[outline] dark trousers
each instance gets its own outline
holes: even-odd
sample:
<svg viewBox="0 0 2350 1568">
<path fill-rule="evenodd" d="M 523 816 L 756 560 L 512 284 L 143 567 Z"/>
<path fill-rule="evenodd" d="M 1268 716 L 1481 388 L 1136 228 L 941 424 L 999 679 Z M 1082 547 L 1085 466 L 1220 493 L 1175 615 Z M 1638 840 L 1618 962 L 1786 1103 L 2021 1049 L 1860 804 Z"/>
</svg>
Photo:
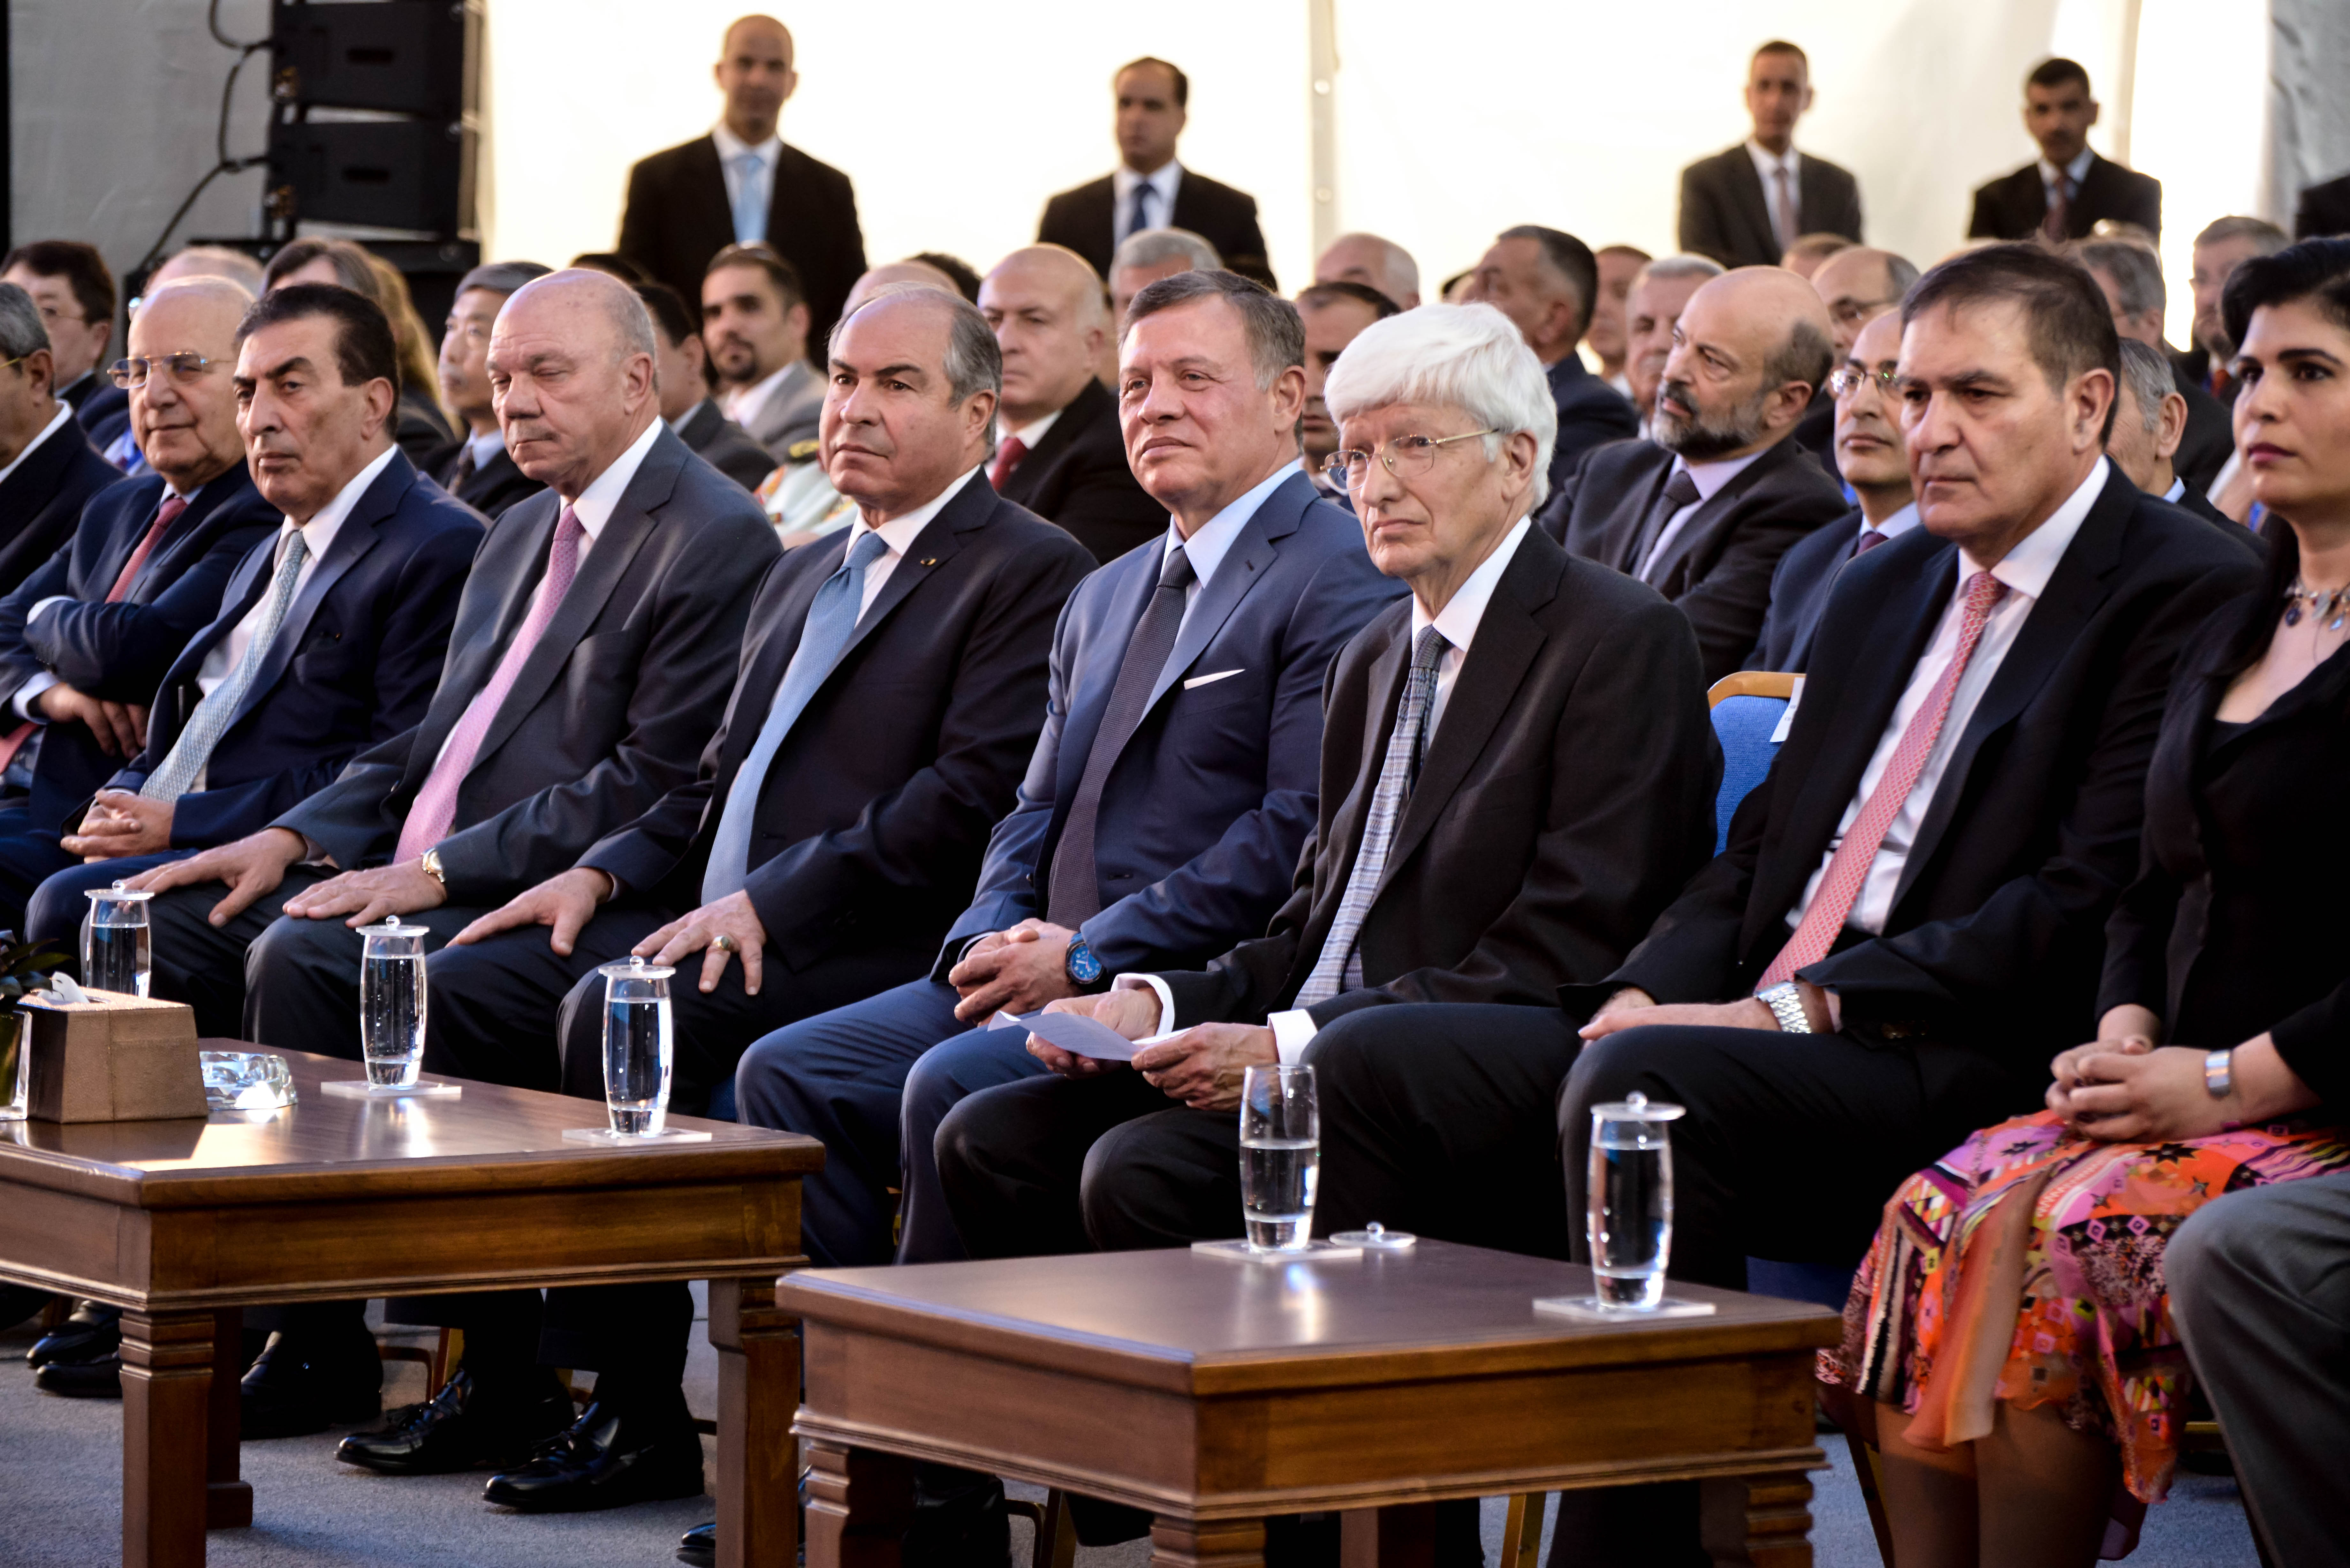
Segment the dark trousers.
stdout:
<svg viewBox="0 0 2350 1568">
<path fill-rule="evenodd" d="M 938 1129 L 952 1108 L 969 1096 L 996 1085 L 1045 1075 L 1049 1071 L 1024 1049 L 1028 1032 L 1016 1028 L 971 1030 L 931 1047 L 915 1064 L 904 1084 L 900 1111 L 901 1231 L 896 1255 L 899 1263 L 959 1261 L 966 1256 L 940 1182 L 935 1154 Z"/>
<path fill-rule="evenodd" d="M 78 858 L 61 850 L 57 832 L 36 831 L 29 811 L 21 805 L 0 812 L 0 927 L 31 935 L 26 914 L 36 889 L 47 877 L 79 865 Z M 59 944 L 78 954 L 78 940 L 65 940 Z M 79 921 L 78 911 L 73 931 L 78 932 Z M 94 885 L 104 888 L 113 878 Z"/>
<path fill-rule="evenodd" d="M 281 917 L 284 903 L 334 874 L 325 867 L 289 867 L 280 885 L 218 928 L 209 921 L 210 911 L 229 893 L 225 883 L 212 882 L 167 890 L 148 904 L 152 944 L 151 994 L 192 1005 L 199 1035 L 265 1040 L 252 1033 L 246 1009 L 250 950 Z M 86 909 L 85 890 L 193 853 L 182 851 L 83 867 L 51 877 L 36 896 L 30 916 L 34 929 L 78 929 Z M 330 1026 L 316 1044 L 302 1035 L 265 1041 L 281 1046 L 358 1059 L 358 939 L 354 933 L 348 965 L 353 999 L 338 1029 Z M 348 1039 L 338 1047 L 326 1042 Z"/>
</svg>

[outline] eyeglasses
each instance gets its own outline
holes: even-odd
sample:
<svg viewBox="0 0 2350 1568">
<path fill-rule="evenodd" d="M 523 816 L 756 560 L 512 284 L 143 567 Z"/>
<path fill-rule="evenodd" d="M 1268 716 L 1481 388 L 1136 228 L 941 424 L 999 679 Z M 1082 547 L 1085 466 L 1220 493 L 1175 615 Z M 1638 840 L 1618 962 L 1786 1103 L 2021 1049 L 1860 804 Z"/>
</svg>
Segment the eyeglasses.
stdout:
<svg viewBox="0 0 2350 1568">
<path fill-rule="evenodd" d="M 168 355 L 131 358 L 118 360 L 109 367 L 109 377 L 120 389 L 131 389 L 145 385 L 151 373 L 159 369 L 167 371 L 173 385 L 185 386 L 193 384 L 221 362 L 191 351 L 182 351 Z"/>
<path fill-rule="evenodd" d="M 69 316 L 55 306 L 42 305 L 37 307 L 46 323 L 54 324 L 64 321 L 70 321 L 78 324 L 88 324 L 91 318 L 86 315 Z"/>
<path fill-rule="evenodd" d="M 1399 479 L 1414 479 L 1430 471 L 1438 449 L 1462 441 L 1500 433 L 1497 429 L 1486 429 L 1444 438 L 1408 435 L 1393 438 L 1380 448 L 1376 454 L 1390 474 Z M 1324 472 L 1333 483 L 1357 489 L 1365 481 L 1373 454 L 1357 450 L 1343 450 L 1333 453 L 1324 465 Z"/>
<path fill-rule="evenodd" d="M 1866 370 L 1846 368 L 1835 371 L 1829 378 L 1826 384 L 1832 396 L 1840 399 L 1850 396 L 1867 382 L 1874 380 L 1881 395 L 1890 396 L 1894 392 L 1898 373 L 1892 369 Z"/>
<path fill-rule="evenodd" d="M 1842 297 L 1830 306 L 1830 314 L 1837 323 L 1849 327 L 1862 326 L 1873 319 L 1878 311 L 1899 303 L 1898 299 L 1883 299 L 1863 302 Z"/>
</svg>

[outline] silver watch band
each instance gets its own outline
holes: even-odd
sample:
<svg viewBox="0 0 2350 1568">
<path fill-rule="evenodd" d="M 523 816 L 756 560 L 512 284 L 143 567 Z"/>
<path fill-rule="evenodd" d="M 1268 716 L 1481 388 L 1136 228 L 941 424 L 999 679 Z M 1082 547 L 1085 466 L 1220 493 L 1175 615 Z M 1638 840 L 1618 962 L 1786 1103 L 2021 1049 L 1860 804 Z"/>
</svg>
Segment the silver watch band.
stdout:
<svg viewBox="0 0 2350 1568">
<path fill-rule="evenodd" d="M 1758 998 L 1771 1009 L 1782 1032 L 1792 1033 L 1813 1033 L 1799 988 L 1794 981 L 1786 981 L 1757 994 Z"/>
<path fill-rule="evenodd" d="M 2232 1091 L 2232 1047 L 2210 1050 L 2206 1055 L 2203 1068 L 2205 1087 L 2213 1099 L 2225 1099 Z"/>
</svg>

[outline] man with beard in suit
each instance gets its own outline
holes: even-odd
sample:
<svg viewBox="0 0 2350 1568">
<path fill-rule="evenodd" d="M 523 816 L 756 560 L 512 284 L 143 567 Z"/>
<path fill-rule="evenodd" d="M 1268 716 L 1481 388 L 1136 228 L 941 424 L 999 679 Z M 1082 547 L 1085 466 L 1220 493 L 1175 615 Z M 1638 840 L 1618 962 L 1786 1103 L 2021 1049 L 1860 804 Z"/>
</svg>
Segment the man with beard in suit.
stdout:
<svg viewBox="0 0 2350 1568">
<path fill-rule="evenodd" d="M 432 477 L 452 494 L 491 519 L 545 486 L 523 473 L 508 452 L 493 399 L 486 362 L 493 326 L 506 299 L 525 284 L 551 270 L 535 262 L 520 261 L 476 266 L 461 278 L 445 327 L 437 362 L 443 401 L 466 428 L 463 439 L 436 467 Z"/>
</svg>

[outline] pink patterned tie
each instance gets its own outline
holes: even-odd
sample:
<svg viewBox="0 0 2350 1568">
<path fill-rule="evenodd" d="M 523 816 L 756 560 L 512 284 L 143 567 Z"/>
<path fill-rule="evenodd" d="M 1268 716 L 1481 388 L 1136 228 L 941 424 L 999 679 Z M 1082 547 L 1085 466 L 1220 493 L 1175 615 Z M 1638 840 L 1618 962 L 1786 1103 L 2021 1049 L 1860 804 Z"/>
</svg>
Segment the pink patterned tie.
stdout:
<svg viewBox="0 0 2350 1568">
<path fill-rule="evenodd" d="M 528 613 L 490 679 L 469 703 L 416 796 L 399 839 L 395 865 L 415 858 L 447 836 L 452 824 L 460 785 L 473 765 L 482 742 L 509 691 L 556 612 L 576 575 L 583 530 L 574 511 L 567 505 L 557 522 L 544 580 Z"/>
<path fill-rule="evenodd" d="M 1756 988 L 1758 993 L 1784 982 L 1828 953 L 1857 900 L 1885 836 L 1911 793 L 1943 727 L 1956 691 L 1993 607 L 2006 592 L 2006 586 L 1988 572 L 1978 572 L 1966 584 L 1962 623 L 1954 657 L 1907 727 L 1883 774 L 1834 855 L 1813 899 L 1796 930 L 1763 974 Z"/>
</svg>

